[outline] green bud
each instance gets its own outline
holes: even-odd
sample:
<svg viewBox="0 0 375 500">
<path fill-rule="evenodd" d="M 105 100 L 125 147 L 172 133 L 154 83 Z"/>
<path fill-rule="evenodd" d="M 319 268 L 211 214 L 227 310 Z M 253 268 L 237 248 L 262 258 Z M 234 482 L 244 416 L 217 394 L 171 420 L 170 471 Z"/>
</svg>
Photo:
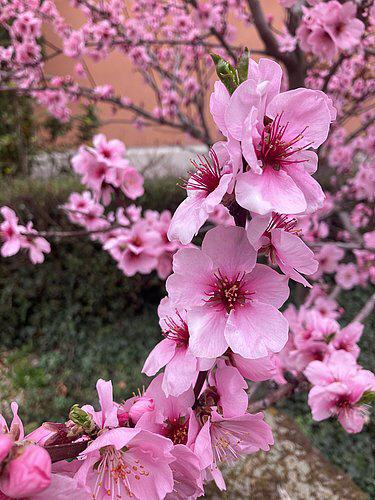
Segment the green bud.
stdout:
<svg viewBox="0 0 375 500">
<path fill-rule="evenodd" d="M 84 430 L 84 431 L 88 433 L 92 433 L 96 426 L 91 415 L 90 415 L 80 408 L 78 404 L 76 404 L 71 407 L 69 414 L 69 419 Z"/>
<path fill-rule="evenodd" d="M 222 82 L 225 86 L 231 95 L 238 86 L 240 82 L 238 76 L 237 70 L 228 62 L 221 57 L 216 54 L 210 53 L 211 57 L 215 65 L 217 75 Z"/>
<path fill-rule="evenodd" d="M 248 79 L 248 73 L 249 63 L 250 53 L 248 48 L 246 47 L 244 51 L 241 55 L 237 63 L 237 70 L 238 74 L 239 82 L 240 84 Z"/>
</svg>

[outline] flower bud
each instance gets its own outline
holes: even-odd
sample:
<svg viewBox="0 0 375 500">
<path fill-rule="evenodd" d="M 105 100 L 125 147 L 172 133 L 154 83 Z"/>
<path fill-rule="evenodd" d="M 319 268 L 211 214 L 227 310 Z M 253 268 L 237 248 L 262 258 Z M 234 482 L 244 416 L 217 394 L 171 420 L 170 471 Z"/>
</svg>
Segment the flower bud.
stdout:
<svg viewBox="0 0 375 500">
<path fill-rule="evenodd" d="M 7 456 L 13 445 L 13 441 L 9 435 L 7 434 L 0 434 L 0 464 Z"/>
<path fill-rule="evenodd" d="M 135 425 L 144 413 L 152 412 L 155 409 L 154 400 L 151 398 L 141 396 L 137 401 L 136 400 L 130 409 L 129 412 L 129 416 L 132 421 Z"/>
<path fill-rule="evenodd" d="M 80 406 L 76 404 L 72 406 L 69 415 L 69 419 L 89 434 L 94 431 L 96 426 L 93 420 L 92 416 L 79 407 Z"/>
<path fill-rule="evenodd" d="M 51 459 L 47 451 L 38 445 L 32 444 L 18 447 L 16 456 L 10 460 L 3 470 L 0 479 L 0 491 L 11 498 L 24 498 L 39 493 L 48 487 L 51 481 Z"/>
</svg>

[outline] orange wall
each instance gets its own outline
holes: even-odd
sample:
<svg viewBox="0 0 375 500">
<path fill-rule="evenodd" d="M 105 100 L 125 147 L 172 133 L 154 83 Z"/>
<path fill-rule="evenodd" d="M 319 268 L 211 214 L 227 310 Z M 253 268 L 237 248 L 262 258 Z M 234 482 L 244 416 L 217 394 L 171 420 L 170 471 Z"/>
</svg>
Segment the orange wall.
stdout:
<svg viewBox="0 0 375 500">
<path fill-rule="evenodd" d="M 85 59 L 97 86 L 107 83 L 113 84 L 116 94 L 129 96 L 135 103 L 140 104 L 144 103 L 146 108 L 152 109 L 154 105 L 152 93 L 143 82 L 141 76 L 137 74 L 127 57 L 115 50 L 107 59 L 95 64 L 90 58 Z M 116 137 L 122 140 L 129 146 L 141 146 L 183 144 L 193 143 L 192 139 L 184 134 L 173 130 L 156 126 L 146 128 L 142 131 L 138 130 L 133 126 L 128 124 L 107 124 L 102 126 L 101 130 L 111 138 Z M 246 28 L 238 22 L 238 35 L 236 43 L 255 49 L 261 49 L 262 45 L 253 28 Z M 60 56 L 48 62 L 46 69 L 47 74 L 53 74 L 64 75 L 72 73 L 73 63 L 64 56 Z M 74 28 L 78 28 L 83 20 L 82 14 L 72 8 L 67 0 L 57 0 L 56 4 L 66 19 Z M 276 24 L 280 26 L 282 19 L 282 9 L 276 0 L 262 0 L 262 4 L 266 13 L 272 13 L 276 21 Z M 120 120 L 128 117 L 125 112 L 119 112 L 114 116 L 110 106 L 106 105 L 99 105 L 100 118 L 105 121 L 113 119 Z M 60 40 L 52 33 L 46 32 L 47 39 L 59 46 Z M 82 81 L 86 86 L 88 81 Z"/>
</svg>

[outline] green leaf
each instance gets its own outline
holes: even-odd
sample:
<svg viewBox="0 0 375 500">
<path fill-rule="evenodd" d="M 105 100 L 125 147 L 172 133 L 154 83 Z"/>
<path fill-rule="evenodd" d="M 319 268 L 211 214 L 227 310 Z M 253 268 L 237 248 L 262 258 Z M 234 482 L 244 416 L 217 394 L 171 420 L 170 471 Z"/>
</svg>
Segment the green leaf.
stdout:
<svg viewBox="0 0 375 500">
<path fill-rule="evenodd" d="M 358 404 L 371 404 L 375 402 L 375 392 L 373 391 L 365 391 L 362 396 L 360 400 L 359 399 Z"/>
<path fill-rule="evenodd" d="M 230 63 L 219 56 L 217 54 L 211 53 L 211 56 L 215 65 L 217 75 L 222 82 L 225 86 L 230 94 L 232 94 L 239 84 L 239 80 L 237 71 Z"/>
<path fill-rule="evenodd" d="M 237 69 L 239 81 L 239 83 L 241 83 L 248 79 L 248 72 L 249 64 L 250 52 L 248 48 L 246 47 L 240 57 L 237 63 Z"/>
</svg>

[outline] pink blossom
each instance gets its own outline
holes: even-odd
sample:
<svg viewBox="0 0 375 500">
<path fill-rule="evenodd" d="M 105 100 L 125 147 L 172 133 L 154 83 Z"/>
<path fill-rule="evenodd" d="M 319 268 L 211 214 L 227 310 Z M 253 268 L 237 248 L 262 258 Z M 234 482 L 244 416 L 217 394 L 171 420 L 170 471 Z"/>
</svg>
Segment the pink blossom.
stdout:
<svg viewBox="0 0 375 500">
<path fill-rule="evenodd" d="M 373 373 L 362 369 L 355 363 L 355 359 L 348 353 L 344 351 L 335 351 L 325 363 L 317 361 L 311 362 L 304 372 L 308 380 L 315 385 L 310 391 L 308 401 L 314 419 L 320 421 L 335 415 L 348 433 L 356 433 L 361 431 L 366 420 L 367 410 L 365 404 L 360 402 L 364 392 L 375 391 L 375 377 Z"/>
<path fill-rule="evenodd" d="M 269 258 L 272 264 L 277 264 L 283 273 L 298 282 L 306 286 L 311 286 L 300 273 L 308 274 L 312 274 L 318 269 L 318 263 L 314 258 L 314 254 L 301 239 L 296 228 L 297 221 L 286 216 L 275 213 L 269 216 L 253 216 L 247 227 L 247 233 L 250 242 L 255 249 L 266 254 Z"/>
<path fill-rule="evenodd" d="M 149 376 L 153 376 L 164 366 L 166 367 L 164 373 L 162 387 L 166 395 L 178 396 L 190 388 L 195 382 L 198 374 L 201 369 L 206 369 L 210 367 L 211 363 L 195 356 L 190 352 L 189 345 L 189 330 L 186 321 L 186 310 L 174 308 L 171 303 L 169 298 L 164 298 L 161 303 L 158 309 L 160 324 L 165 339 L 160 342 L 151 352 L 146 360 L 142 371 Z"/>
<path fill-rule="evenodd" d="M 49 242 L 45 238 L 38 236 L 38 232 L 33 228 L 33 223 L 29 221 L 25 229 L 25 236 L 22 242 L 22 248 L 29 250 L 29 257 L 32 263 L 36 264 L 44 262 L 44 253 L 50 253 L 51 249 Z"/>
<path fill-rule="evenodd" d="M 342 264 L 338 266 L 335 278 L 336 279 L 336 283 L 346 290 L 349 290 L 359 284 L 359 278 L 357 268 L 352 262 L 348 264 Z"/>
<path fill-rule="evenodd" d="M 173 215 L 168 233 L 169 239 L 178 239 L 181 243 L 185 244 L 189 243 L 207 219 L 210 213 L 219 205 L 228 189 L 232 177 L 232 173 L 229 167 L 223 160 L 224 157 L 214 149 L 210 151 L 210 160 L 206 157 L 200 157 L 198 162 L 193 162 L 195 170 L 190 176 L 186 183 L 187 198 L 182 202 Z"/>
<path fill-rule="evenodd" d="M 189 346 L 192 354 L 212 358 L 222 355 L 229 347 L 236 353 L 248 358 L 254 359 L 267 356 L 269 350 L 278 353 L 286 343 L 288 328 L 286 320 L 277 309 L 284 303 L 289 293 L 287 279 L 263 265 L 255 265 L 256 253 L 249 243 L 244 229 L 237 227 L 218 227 L 209 231 L 205 236 L 201 250 L 193 248 L 180 250 L 175 254 L 173 266 L 174 272 L 168 279 L 166 285 L 172 304 L 183 306 L 187 309 L 187 323 L 190 335 Z"/>
<path fill-rule="evenodd" d="M 322 246 L 318 253 L 314 254 L 319 263 L 318 273 L 314 277 L 318 277 L 325 273 L 333 273 L 337 270 L 338 266 L 338 262 L 344 257 L 345 253 L 343 249 L 333 244 L 329 243 Z"/>
<path fill-rule="evenodd" d="M 143 396 L 136 399 L 130 408 L 128 412 L 129 417 L 133 424 L 136 424 L 143 415 L 148 412 L 152 412 L 155 408 L 154 399 Z"/>
<path fill-rule="evenodd" d="M 217 466 L 221 462 L 232 461 L 238 459 L 241 455 L 254 453 L 260 450 L 269 451 L 270 447 L 274 442 L 270 427 L 264 422 L 262 413 L 252 414 L 248 413 L 240 416 L 229 418 L 225 418 L 212 408 L 208 414 L 202 413 L 197 409 L 198 419 L 202 426 L 199 431 L 195 440 L 194 449 L 195 454 L 200 458 L 202 468 L 206 469 L 212 476 L 220 489 L 225 489 L 225 484 L 220 471 Z"/>
<path fill-rule="evenodd" d="M 16 254 L 21 248 L 21 244 L 24 239 L 22 235 L 23 226 L 18 224 L 19 220 L 14 211 L 7 206 L 3 206 L 0 211 L 4 219 L 0 226 L 0 232 L 1 238 L 4 242 L 1 248 L 1 255 L 4 257 L 8 257 Z"/>
<path fill-rule="evenodd" d="M 363 235 L 364 243 L 366 248 L 371 249 L 375 249 L 375 229 L 374 231 L 368 232 Z"/>
<path fill-rule="evenodd" d="M 335 334 L 334 338 L 332 342 L 332 346 L 337 350 L 343 350 L 348 352 L 356 359 L 359 357 L 360 349 L 357 344 L 361 337 L 363 332 L 364 325 L 358 322 L 352 322 L 344 328 Z"/>
<path fill-rule="evenodd" d="M 236 190 L 236 199 L 240 205 L 249 210 L 262 215 L 274 211 L 287 214 L 291 213 L 312 212 L 323 205 L 324 195 L 320 186 L 310 175 L 317 170 L 317 156 L 310 148 L 317 148 L 326 140 L 331 122 L 335 117 L 335 111 L 329 98 L 320 91 L 298 89 L 280 93 L 282 70 L 278 64 L 265 59 L 260 59 L 259 64 L 251 63 L 250 69 L 255 75 L 244 82 L 233 92 L 225 112 L 225 123 L 230 135 L 241 142 L 242 153 L 248 165 L 246 172 L 237 175 Z"/>
<path fill-rule="evenodd" d="M 167 493 L 171 492 L 173 488 L 173 475 L 169 464 L 175 459 L 171 453 L 173 446 L 172 442 L 164 437 L 142 429 L 116 428 L 107 431 L 97 437 L 81 454 L 83 461 L 75 476 L 79 486 L 86 486 L 92 493 L 93 497 L 102 499 L 116 495 L 122 499 L 129 495 L 138 500 L 146 498 L 164 499 Z"/>
</svg>

